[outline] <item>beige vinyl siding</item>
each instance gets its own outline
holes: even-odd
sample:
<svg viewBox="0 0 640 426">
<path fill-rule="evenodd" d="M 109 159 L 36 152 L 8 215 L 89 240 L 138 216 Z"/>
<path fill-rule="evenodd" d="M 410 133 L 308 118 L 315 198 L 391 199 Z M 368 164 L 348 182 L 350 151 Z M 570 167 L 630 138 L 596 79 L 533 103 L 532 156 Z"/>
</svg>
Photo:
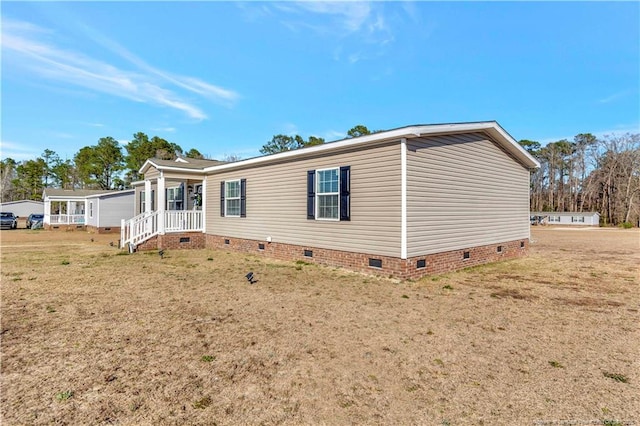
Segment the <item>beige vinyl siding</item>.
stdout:
<svg viewBox="0 0 640 426">
<path fill-rule="evenodd" d="M 159 177 L 161 172 L 154 167 L 152 165 L 144 174 L 144 178 L 147 179 L 155 179 Z"/>
<path fill-rule="evenodd" d="M 510 241 L 529 237 L 529 171 L 484 135 L 477 133 L 412 139 L 407 142 L 407 249 L 408 257 Z"/>
<path fill-rule="evenodd" d="M 316 157 L 215 174 L 207 177 L 207 192 L 206 203 L 207 215 L 206 232 L 210 234 L 263 241 L 271 235 L 272 241 L 314 247 L 392 256 L 400 256 L 400 204 L 401 189 L 400 146 L 398 142 L 348 153 L 326 154 Z M 307 171 L 341 166 L 351 166 L 351 221 L 307 220 Z M 220 217 L 220 181 L 246 179 L 246 218 Z"/>
</svg>

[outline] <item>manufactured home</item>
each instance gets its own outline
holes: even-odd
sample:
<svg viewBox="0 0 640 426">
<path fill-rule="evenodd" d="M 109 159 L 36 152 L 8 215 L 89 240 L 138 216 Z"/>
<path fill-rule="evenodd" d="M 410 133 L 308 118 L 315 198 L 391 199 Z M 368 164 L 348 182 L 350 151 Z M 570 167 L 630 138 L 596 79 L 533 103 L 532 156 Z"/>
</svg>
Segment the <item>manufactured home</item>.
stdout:
<svg viewBox="0 0 640 426">
<path fill-rule="evenodd" d="M 600 215 L 596 212 L 532 212 L 530 216 L 537 218 L 537 222 L 544 225 L 557 225 L 580 226 L 599 226 L 600 222 Z"/>
<path fill-rule="evenodd" d="M 145 178 L 136 184 L 136 217 L 122 224 L 121 243 L 131 250 L 163 248 L 212 248 L 242 251 L 282 259 L 299 260 L 406 278 L 412 278 L 520 256 L 526 253 L 530 237 L 529 214 L 529 173 L 540 164 L 496 122 L 484 122 L 410 126 L 306 148 L 229 163 L 179 158 L 174 161 L 148 159 L 139 171 Z"/>
<path fill-rule="evenodd" d="M 46 188 L 43 195 L 44 203 L 44 218 L 43 225 L 45 229 L 86 230 L 99 233 L 110 232 L 119 232 L 122 220 L 127 220 L 133 217 L 135 208 L 134 203 L 135 196 L 133 189 L 125 190 L 70 190 Z"/>
</svg>

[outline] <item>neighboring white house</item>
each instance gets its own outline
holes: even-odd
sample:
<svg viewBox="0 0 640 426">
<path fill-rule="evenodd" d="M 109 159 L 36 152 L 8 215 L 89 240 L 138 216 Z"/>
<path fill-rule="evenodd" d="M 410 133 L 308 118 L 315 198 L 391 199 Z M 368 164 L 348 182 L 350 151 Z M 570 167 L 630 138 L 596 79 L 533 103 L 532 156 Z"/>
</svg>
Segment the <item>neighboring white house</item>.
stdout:
<svg viewBox="0 0 640 426">
<path fill-rule="evenodd" d="M 539 218 L 539 222 L 546 225 L 559 225 L 582 226 L 599 226 L 600 220 L 600 215 L 596 212 L 532 212 L 530 216 Z"/>
<path fill-rule="evenodd" d="M 44 203 L 44 228 L 49 229 L 85 229 L 96 232 L 120 232 L 120 225 L 122 220 L 128 220 L 134 216 L 135 189 L 121 190 L 69 190 L 46 188 L 43 195 Z"/>
<path fill-rule="evenodd" d="M 4 212 L 10 212 L 19 217 L 20 218 L 27 218 L 31 214 L 43 214 L 44 210 L 44 203 L 40 201 L 26 200 L 22 200 L 18 201 L 13 201 L 2 203 L 0 205 L 0 210 Z"/>
</svg>

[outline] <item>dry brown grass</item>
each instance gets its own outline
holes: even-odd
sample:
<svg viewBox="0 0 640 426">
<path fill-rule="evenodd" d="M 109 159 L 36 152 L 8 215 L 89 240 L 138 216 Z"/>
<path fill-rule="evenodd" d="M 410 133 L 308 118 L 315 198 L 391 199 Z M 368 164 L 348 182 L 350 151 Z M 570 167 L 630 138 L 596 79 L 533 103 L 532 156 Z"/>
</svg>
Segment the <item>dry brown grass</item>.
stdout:
<svg viewBox="0 0 640 426">
<path fill-rule="evenodd" d="M 601 421 L 640 422 L 639 336 L 638 332 L 640 237 L 638 230 L 566 230 L 534 228 L 530 257 L 405 283 L 333 269 L 220 251 L 169 251 L 162 260 L 156 253 L 124 255 L 108 245 L 118 237 L 75 232 L 7 231 L 0 233 L 2 252 L 1 402 L 2 424 L 147 424 L 151 425 L 216 424 L 533 424 L 537 421 Z M 259 282 L 249 286 L 243 275 L 252 270 Z"/>
</svg>

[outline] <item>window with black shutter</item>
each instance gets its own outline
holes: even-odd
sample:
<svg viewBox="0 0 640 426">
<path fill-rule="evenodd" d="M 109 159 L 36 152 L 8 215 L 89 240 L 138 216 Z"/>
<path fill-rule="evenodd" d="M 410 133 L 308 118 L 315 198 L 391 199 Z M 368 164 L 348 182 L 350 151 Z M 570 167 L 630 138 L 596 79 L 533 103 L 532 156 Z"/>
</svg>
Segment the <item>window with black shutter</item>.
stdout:
<svg viewBox="0 0 640 426">
<path fill-rule="evenodd" d="M 240 184 L 240 217 L 246 217 L 246 179 L 241 179 Z"/>
<path fill-rule="evenodd" d="M 223 218 L 225 215 L 225 182 L 221 180 L 220 187 L 220 214 Z"/>
<path fill-rule="evenodd" d="M 343 166 L 329 169 L 313 170 L 307 171 L 307 219 L 330 220 L 350 221 L 350 166 Z"/>
<path fill-rule="evenodd" d="M 307 219 L 315 219 L 315 170 L 311 170 L 307 172 Z"/>
</svg>

